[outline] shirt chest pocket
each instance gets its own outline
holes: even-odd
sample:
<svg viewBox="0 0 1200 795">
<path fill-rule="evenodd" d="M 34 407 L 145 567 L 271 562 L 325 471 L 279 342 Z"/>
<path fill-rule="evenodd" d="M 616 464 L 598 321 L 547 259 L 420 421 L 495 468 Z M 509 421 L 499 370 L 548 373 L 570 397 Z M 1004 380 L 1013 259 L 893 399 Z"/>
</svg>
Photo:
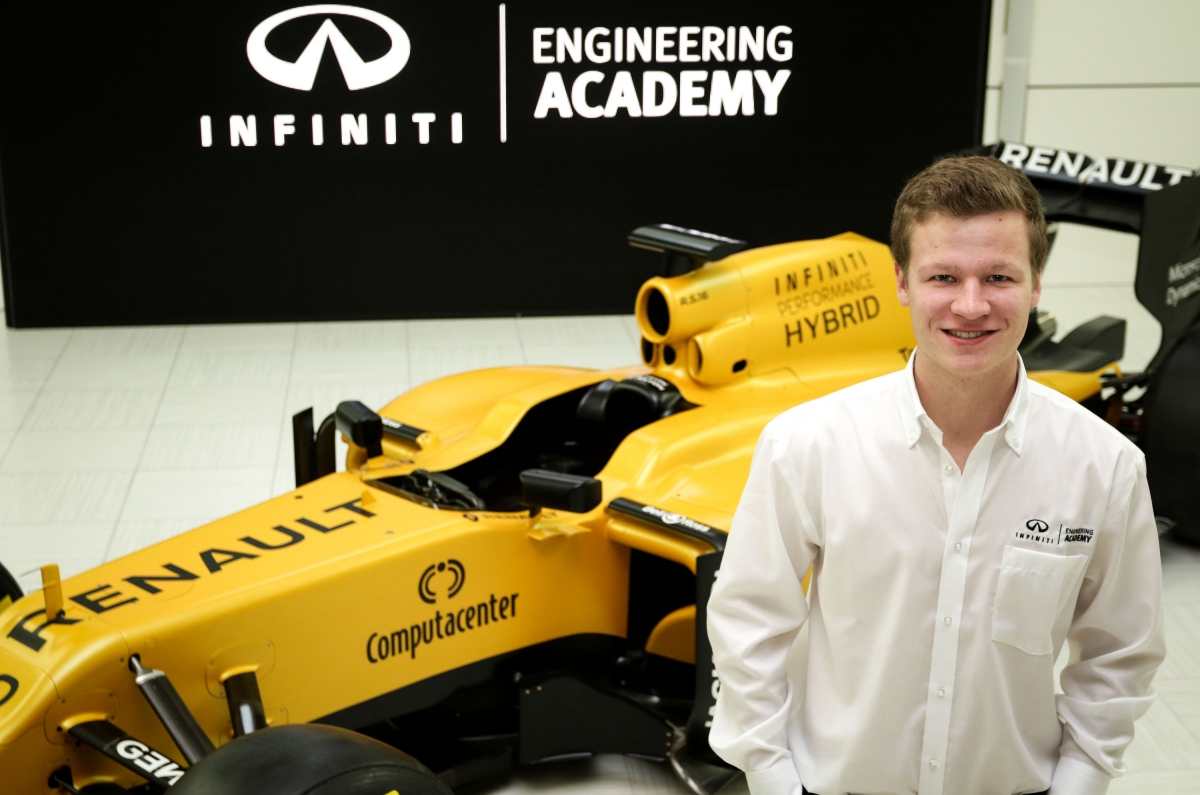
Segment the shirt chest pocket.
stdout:
<svg viewBox="0 0 1200 795">
<path fill-rule="evenodd" d="M 996 590 L 991 638 L 1035 655 L 1050 654 L 1053 650 L 1052 628 L 1073 592 L 1088 560 L 1087 556 L 1063 556 L 1011 546 L 1005 546 Z"/>
</svg>

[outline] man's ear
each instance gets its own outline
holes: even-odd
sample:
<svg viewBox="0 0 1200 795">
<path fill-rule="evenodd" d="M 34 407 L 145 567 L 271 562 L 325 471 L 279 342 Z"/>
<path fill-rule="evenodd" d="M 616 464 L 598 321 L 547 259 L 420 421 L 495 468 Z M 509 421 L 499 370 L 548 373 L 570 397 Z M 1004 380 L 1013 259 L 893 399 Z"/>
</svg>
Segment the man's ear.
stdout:
<svg viewBox="0 0 1200 795">
<path fill-rule="evenodd" d="M 1031 301 L 1030 305 L 1031 309 L 1037 307 L 1039 303 L 1042 290 L 1042 274 L 1037 274 L 1034 278 L 1034 285 L 1031 296 Z"/>
<path fill-rule="evenodd" d="M 897 282 L 897 293 L 899 301 L 902 305 L 906 307 L 910 305 L 906 277 L 899 263 L 894 261 L 894 269 Z"/>
</svg>

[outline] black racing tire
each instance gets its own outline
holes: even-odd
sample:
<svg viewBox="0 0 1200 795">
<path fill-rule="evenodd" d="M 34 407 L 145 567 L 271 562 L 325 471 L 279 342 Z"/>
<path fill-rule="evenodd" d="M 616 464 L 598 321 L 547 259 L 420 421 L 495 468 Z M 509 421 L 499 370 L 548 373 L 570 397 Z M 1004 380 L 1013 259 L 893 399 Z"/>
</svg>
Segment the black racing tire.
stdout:
<svg viewBox="0 0 1200 795">
<path fill-rule="evenodd" d="M 1146 403 L 1142 444 L 1146 457 L 1148 480 L 1155 514 L 1172 520 L 1174 536 L 1189 544 L 1200 545 L 1200 412 L 1197 408 L 1197 398 L 1200 394 L 1200 325 L 1183 336 L 1155 373 L 1149 387 Z"/>
<path fill-rule="evenodd" d="M 188 771 L 171 790 L 172 795 L 385 795 L 393 791 L 406 795 L 452 795 L 452 791 L 417 761 L 393 747 L 349 730 L 314 724 L 300 724 L 274 727 L 247 735 L 219 748 Z"/>
<path fill-rule="evenodd" d="M 0 563 L 0 613 L 11 604 L 24 596 L 23 592 L 16 580 L 4 566 Z"/>
</svg>

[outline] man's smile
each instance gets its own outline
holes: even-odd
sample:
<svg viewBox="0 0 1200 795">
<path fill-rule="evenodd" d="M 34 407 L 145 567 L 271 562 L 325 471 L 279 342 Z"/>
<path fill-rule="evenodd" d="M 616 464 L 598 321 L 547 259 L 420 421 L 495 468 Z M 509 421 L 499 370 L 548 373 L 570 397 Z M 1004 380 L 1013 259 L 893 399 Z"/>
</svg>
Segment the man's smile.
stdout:
<svg viewBox="0 0 1200 795">
<path fill-rule="evenodd" d="M 949 329 L 942 329 L 943 332 L 957 340 L 964 341 L 971 341 L 978 340 L 995 333 L 997 330 L 962 331 Z"/>
</svg>

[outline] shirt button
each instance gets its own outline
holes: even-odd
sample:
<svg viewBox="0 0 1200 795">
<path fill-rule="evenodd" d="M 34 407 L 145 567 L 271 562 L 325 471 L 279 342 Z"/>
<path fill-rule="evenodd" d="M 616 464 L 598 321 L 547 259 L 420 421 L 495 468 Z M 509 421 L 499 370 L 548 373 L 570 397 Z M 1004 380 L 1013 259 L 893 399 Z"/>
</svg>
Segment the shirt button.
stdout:
<svg viewBox="0 0 1200 795">
<path fill-rule="evenodd" d="M 936 770 L 938 767 L 938 763 L 936 759 L 929 759 L 929 766 L 931 770 Z"/>
<path fill-rule="evenodd" d="M 943 688 L 938 688 L 936 692 L 939 698 L 944 698 L 945 696 L 945 689 Z"/>
<path fill-rule="evenodd" d="M 953 473 L 955 469 L 953 465 L 947 464 L 945 468 L 945 472 L 948 474 L 953 474 Z"/>
<path fill-rule="evenodd" d="M 952 617 L 948 615 L 944 617 L 944 622 L 947 626 L 951 625 L 952 621 Z"/>
<path fill-rule="evenodd" d="M 962 546 L 961 542 L 956 542 L 954 546 L 955 551 L 961 551 Z"/>
</svg>

